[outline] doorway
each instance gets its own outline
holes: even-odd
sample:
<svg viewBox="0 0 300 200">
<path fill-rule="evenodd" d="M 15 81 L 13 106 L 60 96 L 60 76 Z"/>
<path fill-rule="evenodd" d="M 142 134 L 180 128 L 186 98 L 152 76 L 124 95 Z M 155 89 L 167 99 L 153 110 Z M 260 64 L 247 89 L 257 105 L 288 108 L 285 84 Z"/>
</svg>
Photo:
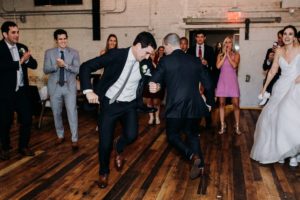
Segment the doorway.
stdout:
<svg viewBox="0 0 300 200">
<path fill-rule="evenodd" d="M 233 38 L 233 46 L 234 50 L 238 52 L 240 48 L 239 41 L 239 31 L 238 29 L 234 30 L 205 30 L 201 29 L 203 31 L 206 33 L 206 38 L 205 43 L 210 46 L 213 47 L 215 54 L 216 54 L 217 51 L 216 50 L 217 44 L 220 43 L 222 44 L 225 38 L 225 37 L 229 36 Z M 193 46 L 196 44 L 195 37 L 196 32 L 199 31 L 200 29 L 194 29 L 196 30 L 190 30 L 188 31 L 189 47 Z M 231 98 L 227 98 L 226 101 L 226 105 L 231 104 Z M 216 70 L 218 71 L 214 73 L 216 73 L 218 74 L 217 78 L 219 76 L 220 70 Z M 217 58 L 217 55 L 214 57 Z M 216 103 L 218 104 L 218 100 Z"/>
<path fill-rule="evenodd" d="M 206 34 L 206 44 L 214 48 L 214 51 L 217 43 L 220 42 L 222 43 L 225 37 L 227 36 L 231 36 L 233 37 L 234 49 L 237 51 L 239 51 L 239 31 L 238 29 L 228 30 L 220 30 L 213 29 L 215 30 L 204 30 L 204 31 Z M 195 29 L 193 30 L 188 30 L 189 45 L 190 47 L 194 45 L 195 45 L 195 33 L 201 29 Z M 201 30 L 203 30 L 202 28 Z"/>
</svg>

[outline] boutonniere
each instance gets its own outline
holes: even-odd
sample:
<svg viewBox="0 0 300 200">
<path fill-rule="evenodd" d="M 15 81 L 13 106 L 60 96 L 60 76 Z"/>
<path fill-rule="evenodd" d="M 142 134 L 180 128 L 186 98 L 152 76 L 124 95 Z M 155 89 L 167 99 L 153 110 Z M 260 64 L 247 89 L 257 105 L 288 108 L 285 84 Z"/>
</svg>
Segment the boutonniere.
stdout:
<svg viewBox="0 0 300 200">
<path fill-rule="evenodd" d="M 19 54 L 22 56 L 26 51 L 24 48 L 20 48 L 19 50 Z"/>
<path fill-rule="evenodd" d="M 142 65 L 141 69 L 142 67 L 142 73 L 145 74 L 147 72 L 148 66 L 146 65 Z"/>
<path fill-rule="evenodd" d="M 151 76 L 150 70 L 148 66 L 146 65 L 142 65 L 141 69 L 142 73 L 146 76 Z"/>
</svg>

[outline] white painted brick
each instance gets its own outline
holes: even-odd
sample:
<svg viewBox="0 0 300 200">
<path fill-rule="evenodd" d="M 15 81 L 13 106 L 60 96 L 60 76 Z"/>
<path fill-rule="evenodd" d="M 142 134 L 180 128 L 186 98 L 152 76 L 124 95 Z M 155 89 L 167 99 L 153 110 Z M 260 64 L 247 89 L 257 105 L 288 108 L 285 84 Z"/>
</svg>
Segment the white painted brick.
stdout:
<svg viewBox="0 0 300 200">
<path fill-rule="evenodd" d="M 92 41 L 92 19 L 91 14 L 71 15 L 32 15 L 26 16 L 26 23 L 21 23 L 19 19 L 19 15 L 18 11 L 45 11 L 84 10 L 89 13 L 92 5 L 90 0 L 83 0 L 84 4 L 80 6 L 59 6 L 33 7 L 33 0 L 2 0 L 0 7 L 5 8 L 0 12 L 4 18 L 0 18 L 0 24 L 6 20 L 16 20 L 20 29 L 20 41 L 29 46 L 35 58 L 37 58 L 39 65 L 38 70 L 30 71 L 30 75 L 39 78 L 38 84 L 42 84 L 45 77 L 42 70 L 43 66 L 44 51 L 49 48 L 54 46 L 53 35 L 53 31 L 57 28 L 63 28 L 67 30 L 69 35 L 69 45 L 74 48 L 79 50 L 80 56 L 82 62 L 98 55 L 100 50 L 104 48 L 107 36 L 111 33 L 115 33 L 118 37 L 119 43 L 119 47 L 126 47 L 131 45 L 136 35 L 142 31 L 148 31 L 152 32 L 156 39 L 158 45 L 161 45 L 162 39 L 168 32 L 174 32 L 183 37 L 190 30 L 203 28 L 206 29 L 236 29 L 240 30 L 240 48 L 241 60 L 239 72 L 239 78 L 242 96 L 241 97 L 241 105 L 249 107 L 257 105 L 256 95 L 260 88 L 264 77 L 261 67 L 266 51 L 276 39 L 276 32 L 288 24 L 293 24 L 300 28 L 300 9 L 296 8 L 293 14 L 288 13 L 288 8 L 280 8 L 281 0 L 257 0 L 253 1 L 247 0 L 138 0 L 100 0 L 101 24 L 101 41 Z M 218 24 L 196 25 L 187 25 L 183 22 L 183 18 L 191 17 L 206 18 L 226 18 L 228 9 L 237 6 L 242 12 L 243 17 L 282 17 L 281 23 L 265 24 L 250 24 L 250 40 L 244 41 L 244 24 Z M 245 74 L 251 75 L 251 82 L 246 84 L 245 80 Z M 17 11 L 15 17 L 12 15 L 14 10 Z"/>
</svg>

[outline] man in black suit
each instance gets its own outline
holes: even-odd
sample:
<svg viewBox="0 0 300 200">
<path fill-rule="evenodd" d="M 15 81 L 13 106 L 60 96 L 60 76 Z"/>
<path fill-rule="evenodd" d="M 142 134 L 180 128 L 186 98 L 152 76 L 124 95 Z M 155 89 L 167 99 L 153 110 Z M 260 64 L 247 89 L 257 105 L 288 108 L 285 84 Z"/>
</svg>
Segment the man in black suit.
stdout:
<svg viewBox="0 0 300 200">
<path fill-rule="evenodd" d="M 188 54 L 195 56 L 201 60 L 203 66 L 205 66 L 208 70 L 210 79 L 214 80 L 213 77 L 216 76 L 216 70 L 217 72 L 216 66 L 214 52 L 213 48 L 205 43 L 206 37 L 206 33 L 202 31 L 197 31 L 195 34 L 195 36 L 196 44 L 189 48 L 187 51 Z M 211 117 L 210 114 L 207 118 L 206 116 L 206 128 L 210 128 L 211 126 Z M 213 83 L 213 88 L 216 88 L 216 83 Z M 204 90 L 204 93 L 208 92 Z"/>
<path fill-rule="evenodd" d="M 143 59 L 148 59 L 157 47 L 154 37 L 149 32 L 140 32 L 137 36 L 130 48 L 122 49 L 112 49 L 103 55 L 90 60 L 82 64 L 80 68 L 80 80 L 83 91 L 89 103 L 101 103 L 98 121 L 99 133 L 99 160 L 100 164 L 99 173 L 99 188 L 105 188 L 108 183 L 109 166 L 110 154 L 112 146 L 113 136 L 117 121 L 120 120 L 123 130 L 121 136 L 114 141 L 114 146 L 117 155 L 115 159 L 115 163 L 117 170 L 121 170 L 125 161 L 121 155 L 126 145 L 130 144 L 136 139 L 138 132 L 137 106 L 142 102 L 142 94 L 144 82 L 151 74 L 149 65 L 142 63 Z M 90 80 L 90 73 L 104 67 L 104 74 L 93 92 Z"/>
<path fill-rule="evenodd" d="M 202 171 L 203 173 L 204 162 L 204 158 L 201 151 L 200 144 L 197 132 L 198 123 L 200 118 L 209 114 L 209 110 L 199 92 L 199 84 L 201 83 L 207 91 L 207 105 L 208 103 L 211 107 L 213 103 L 213 97 L 212 84 L 208 74 L 207 68 L 203 66 L 199 59 L 184 53 L 180 48 L 179 38 L 177 34 L 171 33 L 164 37 L 163 42 L 167 56 L 161 59 L 158 65 L 157 70 L 150 79 L 149 88 L 150 86 L 150 92 L 154 93 L 160 90 L 162 84 L 166 88 L 167 94 L 165 116 L 166 114 L 166 130 L 168 141 L 188 159 L 193 163 L 190 175 L 192 179 L 197 178 Z M 184 130 L 187 136 L 187 143 L 183 142 L 180 136 L 180 132 Z"/>
<path fill-rule="evenodd" d="M 9 153 L 10 143 L 10 138 L 9 134 L 13 119 L 13 114 L 16 110 L 20 124 L 20 131 L 18 152 L 22 155 L 27 156 L 33 156 L 34 152 L 28 146 L 29 143 L 32 119 L 31 101 L 29 95 L 28 79 L 27 68 L 35 69 L 37 68 L 37 64 L 36 60 L 32 58 L 31 53 L 25 45 L 18 43 L 19 37 L 19 31 L 18 26 L 13 22 L 7 21 L 2 24 L 1 29 L 3 38 L 0 42 L 0 89 L 1 93 L 0 102 L 0 139 L 2 147 L 2 151 L 0 151 L 0 158 L 7 161 L 10 157 Z"/>
</svg>

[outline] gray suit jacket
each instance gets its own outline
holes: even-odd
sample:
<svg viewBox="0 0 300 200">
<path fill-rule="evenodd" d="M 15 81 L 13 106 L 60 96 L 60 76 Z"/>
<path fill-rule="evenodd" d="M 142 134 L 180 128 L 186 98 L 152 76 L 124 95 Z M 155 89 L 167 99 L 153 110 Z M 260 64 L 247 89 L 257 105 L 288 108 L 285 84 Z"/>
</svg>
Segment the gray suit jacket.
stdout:
<svg viewBox="0 0 300 200">
<path fill-rule="evenodd" d="M 44 62 L 44 66 L 43 70 L 45 74 L 49 74 L 48 81 L 48 93 L 50 96 L 53 95 L 56 89 L 59 85 L 58 86 L 59 76 L 59 69 L 56 63 L 56 59 L 60 57 L 60 53 L 58 49 L 59 48 L 54 48 L 46 50 L 45 55 Z M 65 65 L 66 63 L 65 70 L 65 79 L 67 86 L 70 91 L 75 92 L 77 91 L 76 86 L 76 76 L 79 72 L 80 63 L 79 54 L 77 50 L 67 47 L 65 50 L 64 57 Z"/>
</svg>

